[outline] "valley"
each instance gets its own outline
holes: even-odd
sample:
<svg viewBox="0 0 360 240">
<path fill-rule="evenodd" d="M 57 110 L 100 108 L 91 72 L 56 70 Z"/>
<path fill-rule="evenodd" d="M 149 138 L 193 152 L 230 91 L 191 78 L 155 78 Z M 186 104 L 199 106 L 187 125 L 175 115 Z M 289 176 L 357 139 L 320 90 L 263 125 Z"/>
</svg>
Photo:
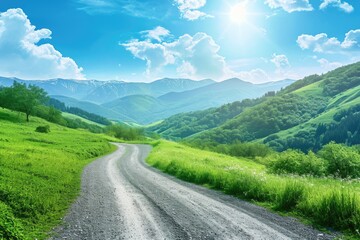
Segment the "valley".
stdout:
<svg viewBox="0 0 360 240">
<path fill-rule="evenodd" d="M 2 184 L 0 188 L 0 197 L 3 213 L 0 217 L 1 237 L 13 239 L 47 238 L 58 239 L 76 236 L 93 239 L 122 237 L 128 239 L 161 237 L 188 239 L 195 238 L 205 239 L 220 235 L 228 238 L 303 239 L 335 239 L 340 233 L 351 239 L 356 239 L 360 216 L 359 178 L 360 174 L 359 125 L 359 77 L 347 82 L 348 76 L 359 76 L 359 62 L 335 70 L 321 76 L 313 75 L 276 90 L 283 82 L 255 85 L 234 79 L 183 92 L 170 93 L 157 97 L 133 94 L 101 105 L 63 96 L 46 97 L 40 88 L 16 83 L 0 90 L 0 99 L 4 109 L 0 110 L 1 138 L 0 159 Z M 90 113 L 95 109 L 118 117 L 130 116 L 127 122 L 110 121 L 106 116 Z M 30 93 L 41 93 L 36 101 L 36 95 L 31 98 L 35 105 L 30 109 L 23 108 L 23 98 L 31 96 Z M 167 104 L 188 110 L 166 118 Z M 229 102 L 219 107 L 207 107 L 203 99 L 214 98 L 218 91 L 220 96 L 213 101 L 219 106 L 222 101 Z M 269 210 L 299 218 L 308 225 L 273 214 Z M 191 207 L 181 201 L 183 193 L 193 199 Z M 260 94 L 259 86 L 268 91 L 253 99 L 250 94 Z M 149 145 L 114 144 L 115 142 L 140 143 Z M 160 121 L 152 122 L 152 114 L 157 114 Z M 95 161 L 98 157 L 115 150 L 115 152 Z M 28 177 L 30 185 L 20 187 Z M 77 196 L 80 189 L 80 176 L 82 176 L 81 195 Z M 144 128 L 138 122 L 151 123 Z M 178 141 L 178 143 L 166 141 L 160 137 Z M 39 192 L 46 192 L 46 198 L 40 197 Z M 246 200 L 261 206 L 252 205 L 241 200 Z M 243 88 L 248 95 L 233 86 Z M 141 211 L 131 204 L 142 206 Z M 189 222 L 189 215 L 196 216 Z M 194 112 L 193 107 L 203 109 Z M 154 109 L 162 109 L 164 115 Z M 185 209 L 186 215 L 178 214 Z"/>
</svg>

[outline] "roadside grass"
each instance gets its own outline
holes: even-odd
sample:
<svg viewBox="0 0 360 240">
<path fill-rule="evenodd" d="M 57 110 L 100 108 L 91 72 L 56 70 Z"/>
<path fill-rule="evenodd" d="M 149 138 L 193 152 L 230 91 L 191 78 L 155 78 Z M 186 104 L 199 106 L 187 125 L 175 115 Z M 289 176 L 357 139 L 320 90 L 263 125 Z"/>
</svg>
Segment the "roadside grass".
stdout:
<svg viewBox="0 0 360 240">
<path fill-rule="evenodd" d="M 360 238 L 358 231 L 360 227 L 360 187 L 359 180 L 341 180 L 330 178 L 320 178 L 283 175 L 268 174 L 264 165 L 255 162 L 244 158 L 236 158 L 220 154 L 192 148 L 176 143 L 164 141 L 157 141 L 150 155 L 147 160 L 150 165 L 186 181 L 207 186 L 244 199 L 261 203 L 277 211 L 285 212 L 294 216 L 298 216 L 309 221 L 313 224 L 330 230 L 333 229 L 342 231 L 352 238 Z"/>
<path fill-rule="evenodd" d="M 53 228 L 61 223 L 61 219 L 79 193 L 80 188 L 81 174 L 84 167 L 94 159 L 112 151 L 116 148 L 107 142 L 115 140 L 105 135 L 93 134 L 84 130 L 75 130 L 50 123 L 38 118 L 32 117 L 29 123 L 25 123 L 23 115 L 9 111 L 1 109 L 0 114 L 0 239 L 46 239 Z M 36 127 L 49 125 L 51 132 L 46 134 L 35 132 Z"/>
</svg>

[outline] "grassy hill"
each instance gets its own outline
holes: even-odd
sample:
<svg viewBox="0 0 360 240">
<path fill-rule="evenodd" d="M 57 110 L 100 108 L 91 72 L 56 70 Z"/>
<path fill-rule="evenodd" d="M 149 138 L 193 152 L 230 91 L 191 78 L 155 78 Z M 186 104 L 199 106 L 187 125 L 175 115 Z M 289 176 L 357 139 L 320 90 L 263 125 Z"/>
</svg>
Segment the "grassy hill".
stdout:
<svg viewBox="0 0 360 240">
<path fill-rule="evenodd" d="M 29 123 L 26 123 L 22 114 L 0 109 L 0 239 L 46 239 L 51 229 L 60 223 L 63 216 L 70 205 L 77 196 L 80 188 L 80 178 L 83 167 L 95 158 L 110 152 L 114 149 L 108 142 L 108 137 L 104 135 L 96 135 L 84 130 L 75 130 L 47 122 L 41 118 L 32 117 Z M 35 132 L 36 127 L 49 124 L 51 132 L 46 134 Z"/>
<path fill-rule="evenodd" d="M 105 125 L 100 124 L 89 120 L 73 114 L 69 113 L 62 112 L 62 116 L 69 119 L 78 119 L 86 123 L 99 126 L 101 127 L 105 127 Z"/>
<path fill-rule="evenodd" d="M 102 107 L 109 109 L 114 112 L 118 112 L 125 113 L 131 119 L 135 119 L 137 123 L 144 124 L 149 123 L 153 121 L 157 116 L 160 120 L 163 116 L 161 111 L 165 111 L 167 107 L 165 103 L 158 99 L 151 96 L 145 95 L 133 95 L 122 98 L 113 101 L 102 105 Z"/>
<path fill-rule="evenodd" d="M 349 122 L 357 118 L 357 110 L 353 110 L 360 102 L 360 62 L 348 66 L 342 67 L 321 76 L 315 75 L 305 78 L 294 83 L 273 96 L 268 96 L 261 101 L 253 100 L 246 106 L 245 102 L 226 105 L 217 109 L 178 115 L 178 120 L 191 119 L 191 123 L 183 125 L 181 121 L 176 122 L 174 118 L 167 119 L 160 124 L 150 128 L 168 138 L 176 139 L 183 138 L 195 145 L 212 145 L 220 143 L 231 143 L 237 141 L 263 141 L 278 150 L 283 150 L 289 148 L 298 148 L 302 150 L 316 149 L 332 140 L 337 142 L 354 144 L 360 130 L 351 128 Z M 331 137 L 330 133 L 335 131 L 336 126 L 342 126 L 342 132 Z M 237 116 L 228 115 L 224 111 L 227 107 L 233 108 L 232 114 Z M 341 111 L 343 114 L 342 119 L 334 119 Z M 348 134 L 349 136 L 338 139 L 334 136 Z M 216 120 L 221 112 L 224 113 L 221 121 Z M 236 109 L 236 105 L 244 107 Z M 211 122 L 212 118 L 217 121 Z M 351 112 L 346 113 L 347 109 Z M 323 132 L 319 132 L 322 128 Z"/>
<path fill-rule="evenodd" d="M 88 112 L 100 115 L 111 120 L 126 121 L 134 121 L 136 120 L 132 119 L 125 115 L 120 112 L 116 112 L 112 110 L 94 103 L 84 101 L 76 100 L 78 99 L 68 97 L 55 95 L 56 96 L 51 96 L 51 97 L 56 99 L 64 103 L 65 103 L 66 106 L 71 107 L 76 107 L 84 110 Z"/>
</svg>

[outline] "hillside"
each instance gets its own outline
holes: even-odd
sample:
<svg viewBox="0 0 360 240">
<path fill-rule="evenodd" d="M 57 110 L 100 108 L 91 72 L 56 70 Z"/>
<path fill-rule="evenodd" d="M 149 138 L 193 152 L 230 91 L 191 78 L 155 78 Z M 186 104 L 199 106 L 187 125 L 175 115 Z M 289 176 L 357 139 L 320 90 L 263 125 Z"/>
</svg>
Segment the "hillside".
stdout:
<svg viewBox="0 0 360 240">
<path fill-rule="evenodd" d="M 246 107 L 253 106 L 265 100 L 266 97 L 262 97 L 254 100 L 246 99 L 242 101 L 237 101 L 232 103 L 226 104 L 220 107 L 216 108 L 212 108 L 205 110 L 186 113 L 182 113 L 172 116 L 157 124 L 148 127 L 148 130 L 155 132 L 159 134 L 168 139 L 179 140 L 190 136 L 197 133 L 214 128 L 222 124 L 228 120 L 233 118 L 242 112 Z"/>
<path fill-rule="evenodd" d="M 96 157 L 108 153 L 113 149 L 108 142 L 108 137 L 83 130 L 74 130 L 48 122 L 40 118 L 32 117 L 29 123 L 25 122 L 25 118 L 20 114 L 8 110 L 0 109 L 0 124 L 1 134 L 0 141 L 1 145 L 0 152 L 0 239 L 46 239 L 53 228 L 58 225 L 70 205 L 78 195 L 80 187 L 80 177 L 83 168 Z M 50 133 L 39 133 L 34 130 L 39 126 L 50 125 Z"/>
<path fill-rule="evenodd" d="M 212 107 L 217 107 L 223 104 L 229 103 L 246 99 L 256 98 L 261 96 L 270 91 L 277 91 L 284 87 L 286 87 L 294 81 L 286 80 L 262 84 L 254 84 L 235 78 L 214 84 L 189 91 L 178 93 L 170 93 L 159 97 L 159 99 L 170 104 L 182 109 L 181 112 L 186 112 L 200 110 Z"/>
<path fill-rule="evenodd" d="M 94 103 L 83 101 L 78 100 L 73 98 L 62 96 L 53 95 L 51 97 L 60 101 L 64 103 L 66 106 L 71 107 L 76 107 L 84 110 L 91 113 L 97 114 L 106 118 L 113 120 L 124 121 L 128 121 L 132 122 L 135 121 L 135 120 L 119 112 L 112 111 L 112 110 Z"/>
<path fill-rule="evenodd" d="M 187 137 L 186 140 L 196 145 L 203 145 L 221 143 L 231 143 L 237 141 L 263 141 L 278 150 L 283 150 L 289 147 L 296 148 L 306 151 L 310 149 L 315 149 L 333 140 L 341 143 L 356 144 L 357 135 L 359 130 L 355 127 L 349 128 L 351 124 L 343 121 L 356 121 L 358 111 L 356 107 L 360 102 L 360 63 L 349 65 L 320 76 L 314 75 L 298 81 L 273 96 L 246 108 L 239 110 L 239 114 L 223 122 L 219 121 L 218 125 L 214 124 L 209 126 L 204 119 L 211 119 L 212 113 L 220 112 L 221 108 L 207 111 L 191 113 L 187 115 L 178 115 L 179 119 L 185 118 L 192 119 L 190 126 L 183 126 L 172 119 L 168 119 L 151 129 L 169 138 L 178 138 Z M 337 125 L 342 127 L 341 137 L 330 136 L 330 132 L 334 132 Z M 190 134 L 182 134 L 187 127 Z M 195 116 L 204 114 L 201 118 Z M 340 114 L 344 116 L 335 118 Z M 352 107 L 351 111 L 345 112 Z M 225 105 L 221 109 L 226 109 Z"/>
<path fill-rule="evenodd" d="M 127 117 L 141 124 L 151 123 L 151 122 L 162 119 L 164 115 L 158 113 L 165 110 L 169 107 L 165 103 L 158 99 L 147 95 L 132 95 L 101 105 L 103 107 L 111 110 L 111 111 L 119 113 L 119 112 L 126 113 Z M 169 116 L 165 115 L 167 117 Z"/>
</svg>

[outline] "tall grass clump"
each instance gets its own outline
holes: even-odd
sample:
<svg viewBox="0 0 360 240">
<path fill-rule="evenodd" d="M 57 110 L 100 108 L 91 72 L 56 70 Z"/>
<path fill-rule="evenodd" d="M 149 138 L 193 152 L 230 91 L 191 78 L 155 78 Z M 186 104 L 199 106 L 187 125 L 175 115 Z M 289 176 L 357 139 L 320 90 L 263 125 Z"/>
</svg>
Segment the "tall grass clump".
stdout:
<svg viewBox="0 0 360 240">
<path fill-rule="evenodd" d="M 346 229 L 355 232 L 360 229 L 360 199 L 358 195 L 354 192 L 348 190 L 340 189 L 334 189 L 321 194 L 320 197 L 314 197 L 312 200 L 311 198 L 304 202 L 304 205 L 299 207 L 305 212 L 309 215 L 319 224 L 326 226 L 330 226 L 336 229 Z"/>
<path fill-rule="evenodd" d="M 23 227 L 21 223 L 16 219 L 11 211 L 11 209 L 2 202 L 0 200 L 0 239 L 19 240 L 26 239 L 26 238 L 23 232 Z"/>
<path fill-rule="evenodd" d="M 289 211 L 295 209 L 299 203 L 301 203 L 306 197 L 306 189 L 304 184 L 300 182 L 293 180 L 291 180 L 287 183 L 286 183 L 284 188 L 279 191 L 276 197 L 276 201 L 275 206 L 276 209 L 281 210 Z"/>
</svg>

